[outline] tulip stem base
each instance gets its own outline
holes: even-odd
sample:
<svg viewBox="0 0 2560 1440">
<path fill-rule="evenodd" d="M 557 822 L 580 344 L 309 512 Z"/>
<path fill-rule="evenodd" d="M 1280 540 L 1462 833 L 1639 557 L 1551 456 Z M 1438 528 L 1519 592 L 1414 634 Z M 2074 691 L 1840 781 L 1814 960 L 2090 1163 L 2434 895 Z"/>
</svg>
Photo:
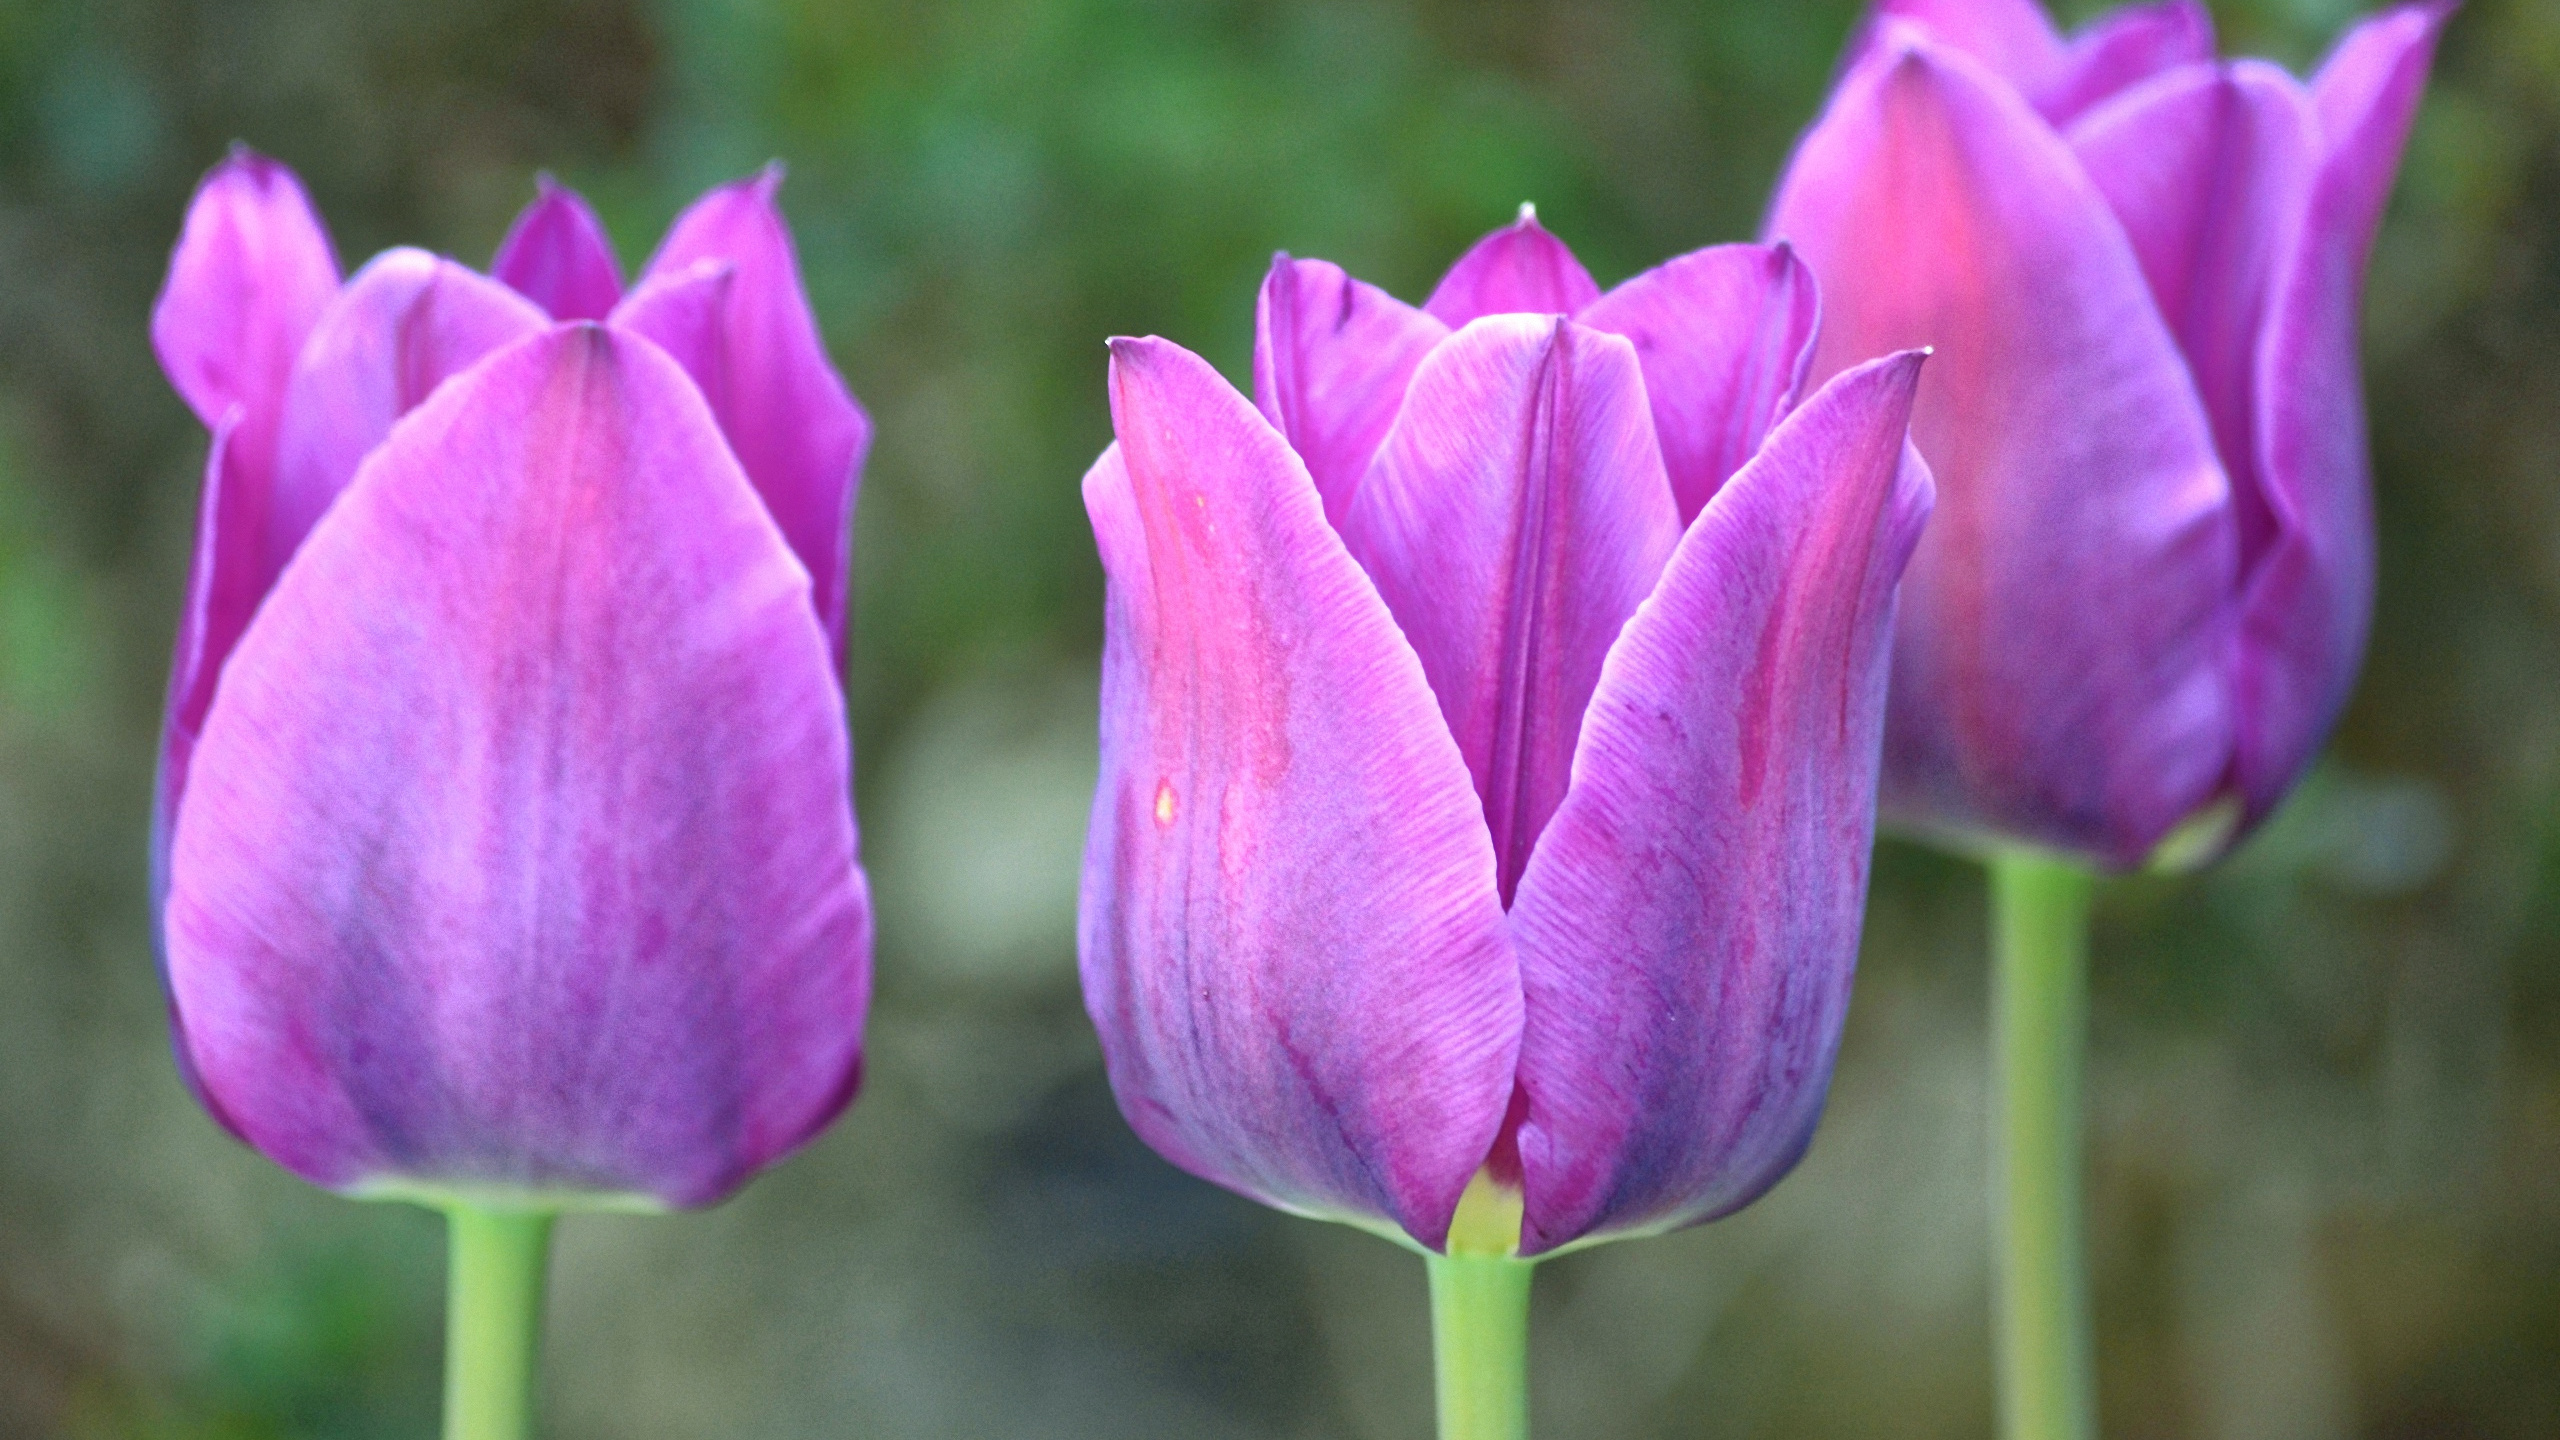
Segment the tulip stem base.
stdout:
<svg viewBox="0 0 2560 1440">
<path fill-rule="evenodd" d="M 450 1230 L 444 1440 L 525 1440 L 532 1435 L 543 1302 L 553 1215 L 545 1212 L 485 1208 L 459 1203 L 447 1206 Z"/>
<path fill-rule="evenodd" d="M 1462 1254 L 1428 1255 L 1434 1348 L 1439 1440 L 1524 1440 L 1527 1435 L 1527 1345 L 1530 1286 L 1536 1263 L 1503 1255 Z"/>
<path fill-rule="evenodd" d="M 2002 1440 L 2091 1440 L 2096 1433 L 2092 1341 L 2083 1233 L 2082 1083 L 2087 1033 L 2087 926 L 2092 879 L 2088 872 L 2046 855 L 2009 850 L 1990 860 L 1994 951 L 1996 1352 Z"/>
</svg>

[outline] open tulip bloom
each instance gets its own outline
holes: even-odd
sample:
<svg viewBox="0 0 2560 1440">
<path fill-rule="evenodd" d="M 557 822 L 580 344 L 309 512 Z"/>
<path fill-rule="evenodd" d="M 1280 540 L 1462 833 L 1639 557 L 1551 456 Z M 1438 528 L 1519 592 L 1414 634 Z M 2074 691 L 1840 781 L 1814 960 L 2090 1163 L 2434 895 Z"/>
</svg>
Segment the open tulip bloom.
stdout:
<svg viewBox="0 0 2560 1440">
<path fill-rule="evenodd" d="M 849 750 L 838 678 L 852 498 L 868 424 L 821 351 L 768 174 L 711 192 L 681 218 L 628 295 L 593 215 L 547 183 L 485 276 L 415 249 L 387 251 L 342 284 L 326 233 L 288 170 L 244 151 L 213 171 L 196 196 L 152 325 L 163 368 L 214 436 L 170 692 L 153 857 L 177 1054 L 193 1089 L 220 1123 L 294 1173 L 338 1192 L 436 1203 L 455 1220 L 447 1435 L 510 1438 L 525 1427 L 548 1220 L 557 1210 L 708 1205 L 813 1135 L 849 1100 L 858 1070 L 872 928 L 848 793 Z"/>
<path fill-rule="evenodd" d="M 1895 585 L 1929 507 L 1930 483 L 1904 442 L 1919 354 L 1853 366 L 1800 400 L 1817 322 L 1811 277 L 1784 247 L 1728 246 L 1681 257 L 1603 296 L 1564 246 L 1526 216 L 1473 248 L 1417 309 L 1320 262 L 1278 259 L 1262 292 L 1250 403 L 1200 359 L 1163 339 L 1114 341 L 1109 386 L 1117 436 L 1083 491 L 1109 581 L 1099 787 L 1088 837 L 1080 931 L 1083 980 L 1117 1096 L 1134 1129 L 1177 1165 L 1271 1205 L 1368 1227 L 1431 1253 L 1444 1435 L 1520 1434 L 1528 1260 L 1568 1247 L 1713 1219 L 1757 1198 L 1806 1150 L 1839 1040 L 1865 896 Z"/>
<path fill-rule="evenodd" d="M 2089 1430 L 2085 1317 L 2076 1276 L 2077 1068 L 2085 866 L 2129 869 L 2164 849 L 2211 855 L 2262 820 L 2294 785 L 2329 732 L 2354 683 L 2372 614 L 2375 550 L 2357 336 L 2364 268 L 2449 3 L 2402 6 L 2359 25 L 2307 83 L 2263 61 L 2217 61 L 2209 16 L 2192 0 L 2126 7 L 2065 40 L 2031 0 L 1883 0 L 1777 192 L 1767 231 L 1796 245 L 1822 283 L 1826 313 L 1817 377 L 1897 345 L 1938 347 L 1914 409 L 1911 434 L 1939 483 L 1943 508 L 1911 562 L 1897 635 L 1881 797 L 1887 821 L 1996 852 L 2009 1261 L 2002 1352 L 2013 1434 L 2067 1438 Z"/>
</svg>

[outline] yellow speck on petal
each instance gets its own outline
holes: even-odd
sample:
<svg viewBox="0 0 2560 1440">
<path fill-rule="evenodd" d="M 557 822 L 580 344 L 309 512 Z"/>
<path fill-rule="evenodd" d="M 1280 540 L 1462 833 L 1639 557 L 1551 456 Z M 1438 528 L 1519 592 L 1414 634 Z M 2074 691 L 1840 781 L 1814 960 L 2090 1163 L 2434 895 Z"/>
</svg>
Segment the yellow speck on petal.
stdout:
<svg viewBox="0 0 2560 1440">
<path fill-rule="evenodd" d="M 1445 1247 L 1448 1254 L 1509 1257 L 1517 1254 L 1522 1230 L 1524 1203 L 1522 1191 L 1495 1181 L 1488 1170 L 1480 1169 L 1471 1179 L 1455 1210 Z"/>
<path fill-rule="evenodd" d="M 1160 782 L 1155 799 L 1154 811 L 1157 822 L 1160 826 L 1169 826 L 1173 821 L 1175 813 L 1175 792 L 1169 782 Z"/>
</svg>

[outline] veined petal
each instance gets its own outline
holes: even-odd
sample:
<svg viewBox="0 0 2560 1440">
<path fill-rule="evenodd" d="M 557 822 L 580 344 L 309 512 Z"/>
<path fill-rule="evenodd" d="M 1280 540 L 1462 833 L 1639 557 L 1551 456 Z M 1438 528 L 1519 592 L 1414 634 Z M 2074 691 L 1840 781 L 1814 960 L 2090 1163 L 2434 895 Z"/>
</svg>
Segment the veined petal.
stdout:
<svg viewBox="0 0 2560 1440">
<path fill-rule="evenodd" d="M 1814 278 L 1787 246 L 1722 245 L 1684 255 L 1619 285 L 1576 317 L 1584 325 L 1625 336 L 1634 343 L 1682 525 L 1695 518 L 1721 484 L 1755 454 L 1767 433 L 1801 395 L 1820 321 Z"/>
<path fill-rule="evenodd" d="M 1376 593 L 1326 522 L 1311 479 L 1271 426 L 1204 362 L 1164 340 L 1115 341 L 1111 393 L 1119 442 L 1088 474 L 1084 492 L 1109 582 L 1102 702 L 1102 765 L 1084 865 L 1079 941 L 1085 992 L 1121 1108 L 1142 1138 L 1190 1172 L 1284 1208 L 1394 1224 L 1428 1247 L 1441 1245 L 1461 1193 L 1493 1142 L 1512 1088 L 1522 1005 L 1481 812 L 1418 663 Z"/>
<path fill-rule="evenodd" d="M 234 448 L 261 470 L 269 462 L 276 408 L 304 339 L 340 282 L 330 238 L 297 178 L 282 164 L 242 147 L 210 172 L 196 192 L 152 318 L 153 344 L 168 378 L 209 430 L 236 404 L 245 414 Z"/>
<path fill-rule="evenodd" d="M 175 1005 L 207 1091 L 246 1137 L 289 1170 L 339 1190 L 490 1187 L 687 1205 L 710 1202 L 813 1133 L 851 1094 L 867 987 L 870 910 L 855 856 L 842 702 L 805 582 L 687 378 L 648 343 L 582 324 L 532 338 L 441 389 L 395 432 L 311 535 L 234 654 L 204 732 L 176 842 L 167 927 Z"/>
<path fill-rule="evenodd" d="M 2217 452 L 2230 478 L 2243 574 L 2273 541 L 2276 525 L 2256 464 L 2257 359 L 2277 270 L 2294 251 L 2317 161 L 2316 124 L 2302 86 L 2275 66 L 2246 60 L 2227 66 L 2189 65 L 2089 112 L 2068 134 L 2074 151 L 2127 232 L 2156 302 L 2178 340 L 2212 423 Z"/>
<path fill-rule="evenodd" d="M 2340 45 L 2311 86 L 2326 156 L 2313 184 L 2296 254 L 2279 280 L 2258 363 L 2258 474 L 2278 523 L 2276 536 L 2250 572 L 2242 602 L 2239 680 L 2241 727 L 2233 775 L 2254 821 L 2286 794 L 2325 739 L 2352 688 L 2369 631 L 2374 585 L 2371 482 L 2357 330 L 2367 259 L 2450 4 L 2403 6 L 2358 26 Z"/>
<path fill-rule="evenodd" d="M 537 177 L 537 197 L 516 218 L 492 261 L 489 273 L 559 320 L 603 319 L 622 298 L 621 270 L 603 226 L 581 196 L 544 174 Z"/>
<path fill-rule="evenodd" d="M 398 420 L 426 400 L 437 387 L 491 353 L 548 327 L 540 308 L 499 282 L 424 251 L 400 247 L 377 256 L 346 284 L 313 328 L 284 396 L 273 503 L 268 517 L 259 588 L 264 589 Z"/>
<path fill-rule="evenodd" d="M 1903 587 L 1884 784 L 1886 814 L 1921 828 L 2031 841 L 2130 866 L 2214 791 L 2227 767 L 2233 723 L 2225 669 L 2236 561 L 2229 493 L 2199 397 L 2121 229 L 2058 136 L 1993 76 L 1905 28 L 1899 47 L 1857 68 L 1799 150 L 1774 205 L 1771 233 L 1793 239 L 1822 284 L 1825 316 L 1815 374 L 1900 347 L 1939 346 L 1920 391 L 1911 432 L 1937 478 L 1940 506 Z"/>
<path fill-rule="evenodd" d="M 803 290 L 793 242 L 774 198 L 783 174 L 775 165 L 753 178 L 716 188 L 678 218 L 642 277 L 642 286 L 685 273 L 706 259 L 731 266 L 726 318 L 718 333 L 723 353 L 715 365 L 699 354 L 679 357 L 691 374 L 722 374 L 727 383 L 705 393 L 732 448 L 813 580 L 815 605 L 834 643 L 841 648 L 850 561 L 850 528 L 859 473 L 870 439 L 870 422 L 827 358 Z"/>
<path fill-rule="evenodd" d="M 1599 288 L 1566 245 L 1538 223 L 1533 209 L 1525 204 L 1517 221 L 1486 236 L 1467 251 L 1444 276 L 1423 308 L 1453 330 L 1486 315 L 1517 313 L 1573 315 L 1600 296 Z"/>
<path fill-rule="evenodd" d="M 1527 1000 L 1519 1079 L 1527 1104 L 1518 1139 L 1525 1196 L 1524 1255 L 1598 1233 L 1664 1228 L 1723 1215 L 1757 1197 L 1803 1154 L 1823 1103 L 1848 999 L 1868 873 L 1896 585 L 1930 508 L 1930 481 L 1903 443 L 1920 361 L 1907 353 L 1842 373 L 1781 424 L 1765 449 L 1708 504 L 1608 658 L 1575 755 L 1573 785 L 1540 843 L 1511 911 Z"/>
<path fill-rule="evenodd" d="M 1338 526 L 1402 402 L 1413 371 L 1427 352 L 1450 334 L 1449 326 L 1324 262 L 1277 255 L 1258 298 L 1254 369 L 1255 401 L 1304 462 L 1324 499 L 1327 519 Z"/>
<path fill-rule="evenodd" d="M 1474 321 L 1424 359 L 1393 429 L 1347 515 L 1342 533 L 1414 650 L 1468 766 L 1494 842 L 1501 896 L 1507 906 L 1539 833 L 1566 790 L 1582 716 L 1609 647 L 1658 577 L 1681 532 L 1634 346 L 1558 316 L 1507 314 Z"/>
</svg>

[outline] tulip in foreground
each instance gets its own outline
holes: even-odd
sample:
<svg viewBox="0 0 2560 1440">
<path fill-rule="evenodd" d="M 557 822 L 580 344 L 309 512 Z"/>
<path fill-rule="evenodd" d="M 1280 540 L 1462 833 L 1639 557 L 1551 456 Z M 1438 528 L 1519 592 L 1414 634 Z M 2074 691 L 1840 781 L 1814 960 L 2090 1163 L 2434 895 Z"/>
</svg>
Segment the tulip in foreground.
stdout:
<svg viewBox="0 0 2560 1440">
<path fill-rule="evenodd" d="M 296 1175 L 345 1194 L 413 1199 L 451 1211 L 455 1255 L 447 1435 L 503 1438 L 525 1431 L 547 1227 L 558 1210 L 708 1205 L 809 1138 L 849 1100 L 858 1070 L 871 926 L 848 791 L 849 753 L 837 676 L 850 506 L 867 425 L 819 350 L 768 176 L 712 192 L 682 218 L 629 294 L 586 207 L 547 186 L 485 276 L 416 250 L 387 251 L 341 285 L 327 236 L 288 170 L 242 152 L 199 190 L 153 322 L 164 368 L 214 436 L 171 693 L 153 854 L 177 1053 L 214 1117 Z"/>
<path fill-rule="evenodd" d="M 1887 821 L 1997 853 L 2009 1263 L 2003 1350 L 2013 1435 L 2088 1434 L 2086 1309 L 2077 1289 L 2076 1143 L 2084 866 L 2128 869 L 2165 850 L 2212 855 L 2260 822 L 2294 786 L 2333 726 L 2360 667 L 2373 605 L 2375 541 L 2357 339 L 2363 273 L 2448 3 L 2403 6 L 2356 27 L 2307 83 L 2258 60 L 2217 61 L 2209 16 L 2192 0 L 2126 7 L 2065 40 L 2030 0 L 1885 0 L 1779 189 L 1767 230 L 1797 245 L 1824 285 L 1826 326 L 1817 375 L 1893 345 L 1938 346 L 1911 427 L 1944 502 L 1911 565 L 1896 644 L 1882 795 Z"/>
<path fill-rule="evenodd" d="M 1140 1134 L 1177 1165 L 1271 1205 L 1373 1228 L 1430 1253 L 1446 1436 L 1521 1434 L 1528 1261 L 1568 1247 L 1710 1220 L 1754 1200 L 1805 1151 L 1839 1040 L 1864 900 L 1895 584 L 1930 503 L 1903 437 L 1921 357 L 1907 353 L 1850 369 L 1798 402 L 1816 319 L 1810 278 L 1784 249 L 1726 246 L 1677 259 L 1603 296 L 1563 246 L 1526 216 L 1466 255 L 1423 308 L 1409 307 L 1323 263 L 1279 259 L 1262 293 L 1253 402 L 1169 341 L 1114 341 L 1109 385 L 1117 439 L 1085 479 L 1085 497 L 1109 580 L 1100 773 L 1082 888 L 1082 977 L 1121 1108 Z"/>
</svg>

